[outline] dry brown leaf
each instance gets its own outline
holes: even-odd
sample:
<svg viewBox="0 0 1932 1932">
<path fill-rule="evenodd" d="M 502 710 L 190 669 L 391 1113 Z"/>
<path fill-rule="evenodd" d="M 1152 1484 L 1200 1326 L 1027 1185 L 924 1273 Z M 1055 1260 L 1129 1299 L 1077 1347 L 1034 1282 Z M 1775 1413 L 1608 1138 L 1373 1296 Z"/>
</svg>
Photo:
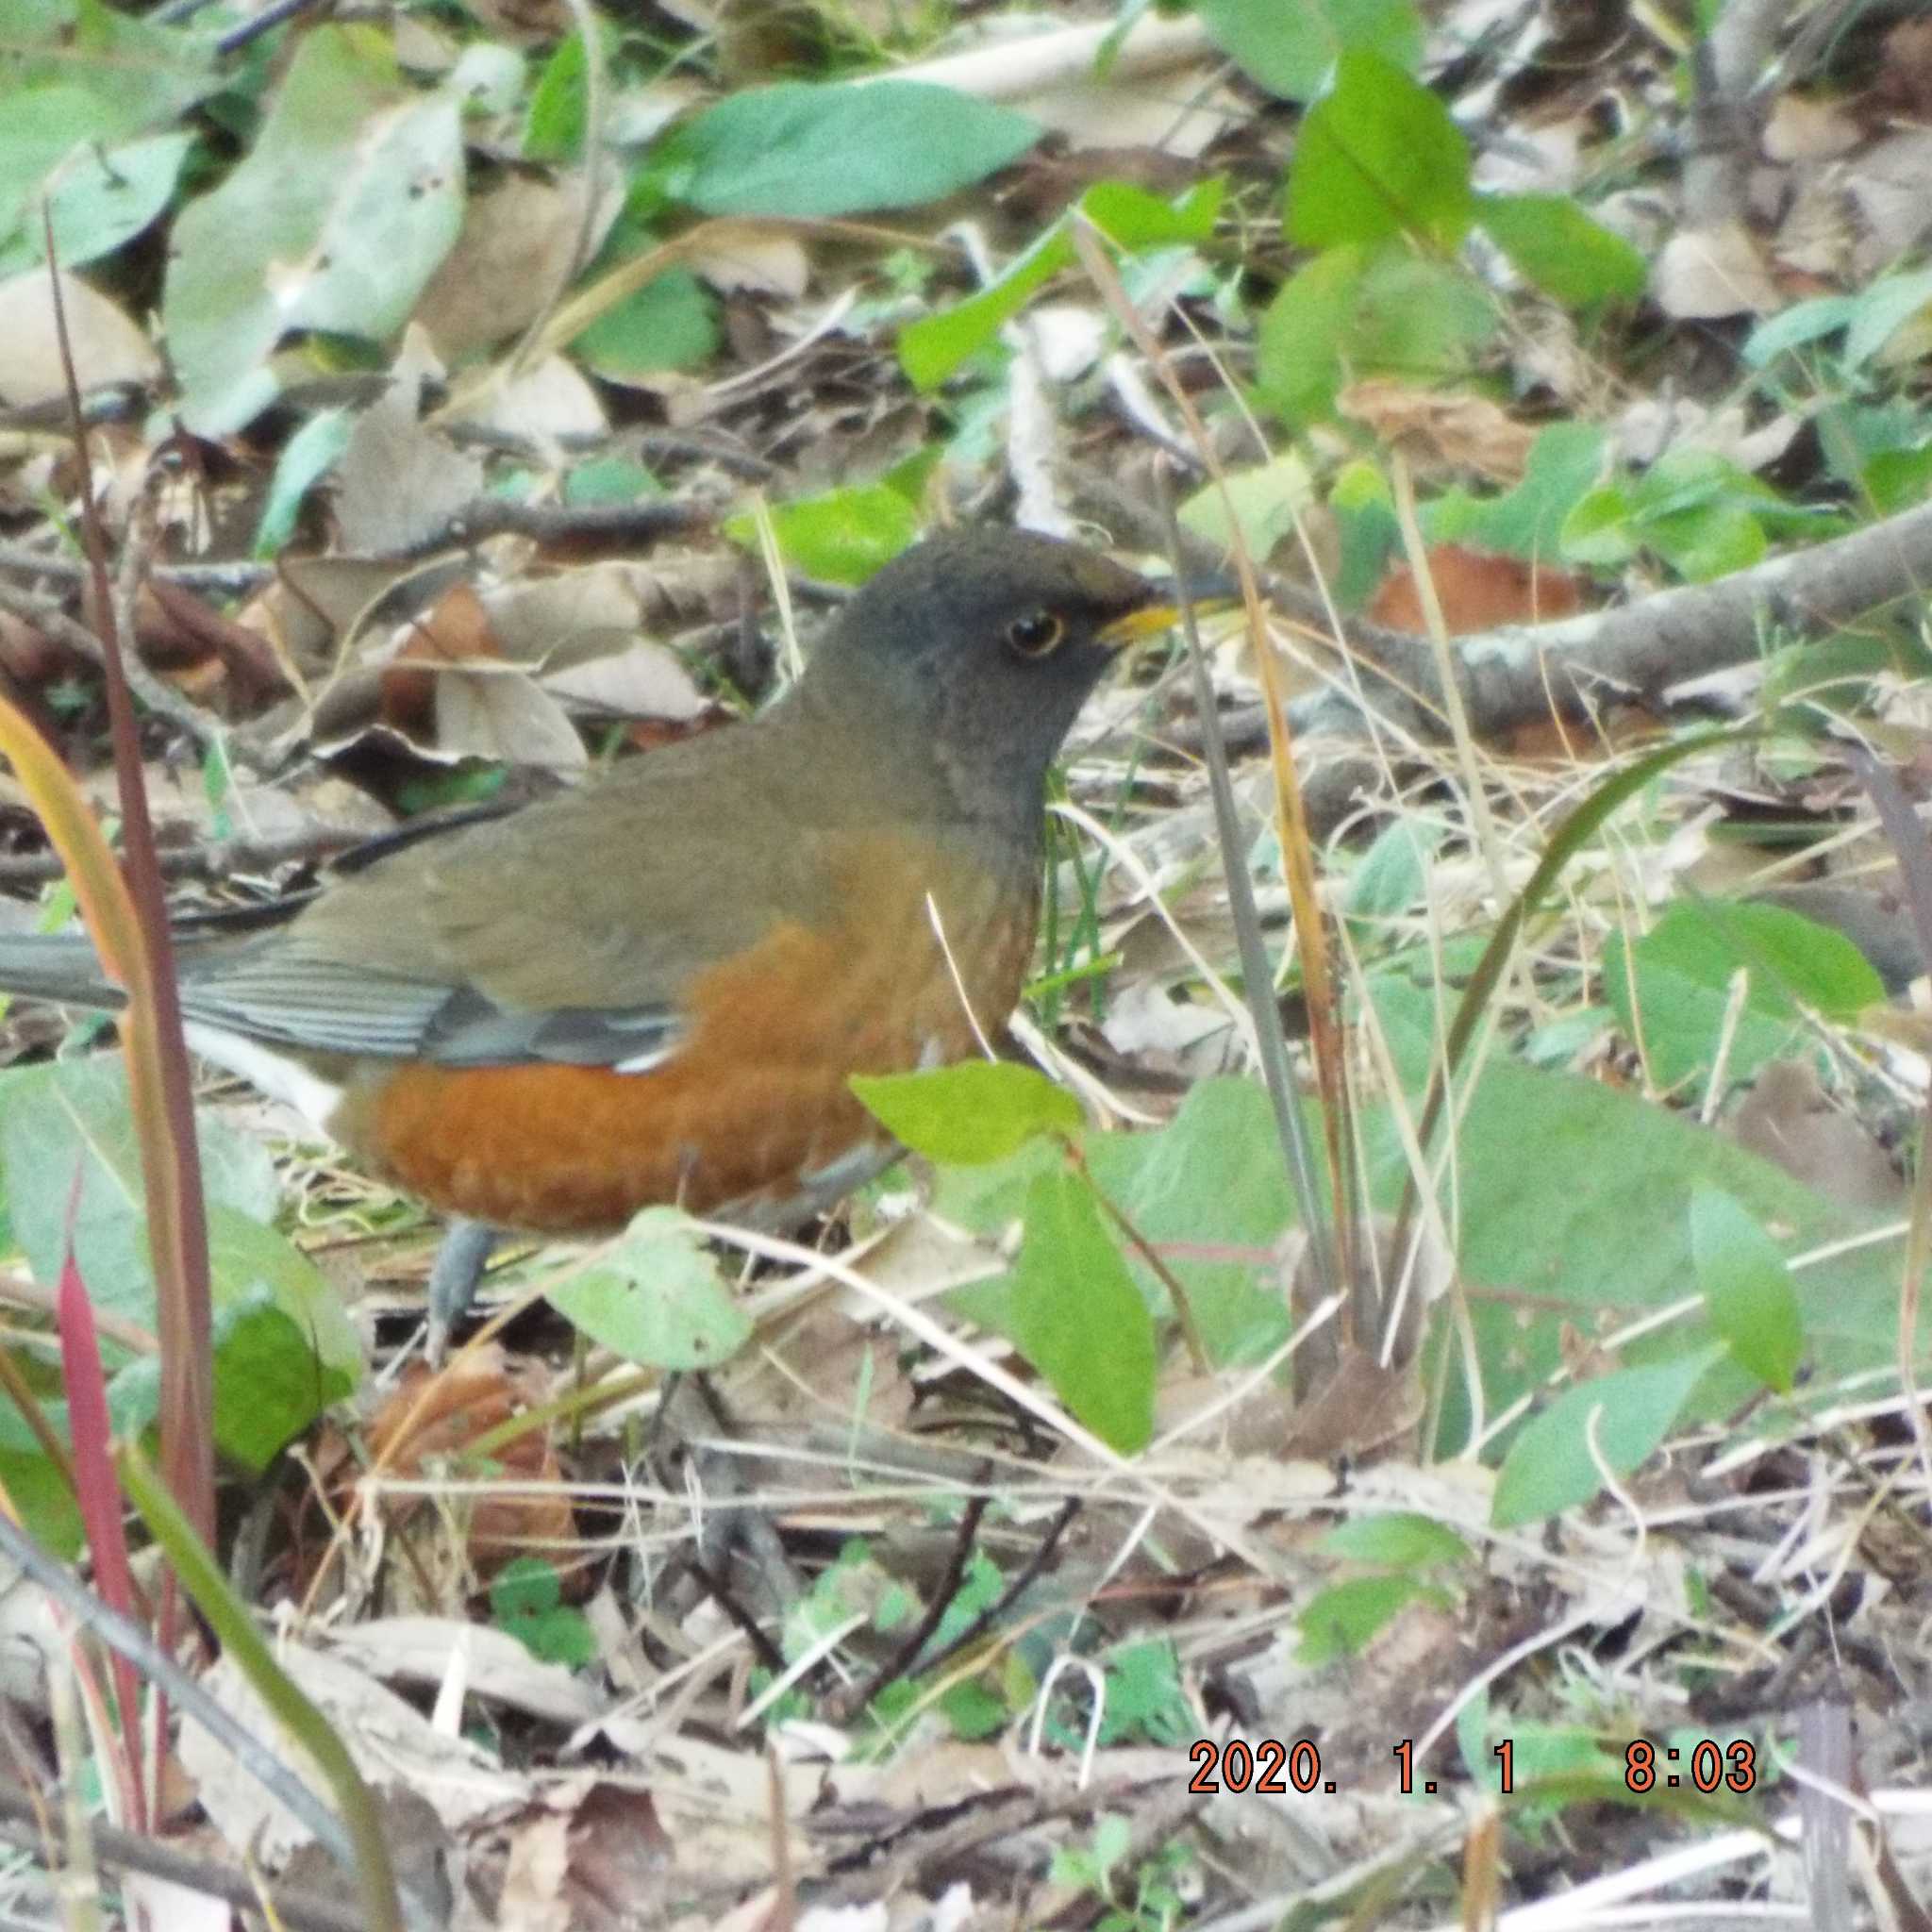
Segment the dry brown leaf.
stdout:
<svg viewBox="0 0 1932 1932">
<path fill-rule="evenodd" d="M 1369 378 L 1352 384 L 1337 396 L 1340 412 L 1366 425 L 1383 443 L 1400 447 L 1413 460 L 1467 469 L 1494 481 L 1509 485 L 1522 478 L 1537 433 L 1484 396 L 1417 389 L 1389 378 Z"/>
<path fill-rule="evenodd" d="M 382 395 L 358 417 L 335 471 L 334 510 L 343 549 L 355 555 L 390 556 L 413 550 L 442 531 L 453 516 L 482 493 L 485 467 L 477 455 L 459 449 L 418 416 L 424 376 L 434 366 L 425 339 L 412 327 L 410 342 L 397 359 L 394 377 Z"/>
<path fill-rule="evenodd" d="M 625 1932 L 638 1924 L 644 1903 L 660 1893 L 673 1863 L 673 1850 L 648 1791 L 603 1778 L 577 1781 L 546 1793 L 543 1811 L 514 1825 L 497 1923 L 529 1932 Z"/>
<path fill-rule="evenodd" d="M 566 774 L 586 770 L 589 754 L 566 709 L 534 678 L 519 668 L 505 667 L 444 670 L 435 678 L 435 734 L 433 745 L 413 744 L 419 752 L 444 763 L 477 758 Z"/>
<path fill-rule="evenodd" d="M 492 1347 L 461 1356 L 438 1374 L 418 1360 L 410 1364 L 367 1427 L 371 1453 L 393 1476 L 419 1476 L 461 1460 L 470 1442 L 543 1399 L 543 1390 L 536 1364 L 521 1361 L 514 1369 L 502 1350 Z M 488 1492 L 460 1500 L 465 1544 L 459 1553 L 469 1572 L 485 1578 L 513 1557 L 533 1550 L 551 1554 L 569 1545 L 576 1531 L 572 1505 L 561 1486 L 561 1469 L 547 1430 L 530 1429 L 491 1451 L 490 1467 L 515 1487 L 513 1493 Z M 444 1541 L 441 1520 L 408 1498 L 394 1507 L 407 1515 L 406 1529 L 420 1532 L 430 1552 L 420 1568 L 431 1574 L 435 1549 Z"/>
<path fill-rule="evenodd" d="M 401 1786 L 426 1800 L 443 1825 L 457 1831 L 498 1807 L 522 1801 L 529 1790 L 527 1779 L 502 1770 L 486 1752 L 467 1739 L 440 1731 L 416 1707 L 345 1660 L 286 1640 L 277 1647 L 277 1661 L 319 1707 L 368 1779 L 378 1787 Z M 183 1716 L 178 1755 L 204 1808 L 230 1846 L 248 1847 L 276 1870 L 296 1847 L 310 1841 L 307 1829 L 191 1717 Z M 267 1710 L 232 1659 L 225 1657 L 202 1679 L 203 1689 L 251 1734 L 268 1739 L 320 1788 L 320 1779 Z"/>
<path fill-rule="evenodd" d="M 1345 1457 L 1355 1461 L 1408 1439 L 1424 1414 L 1425 1394 L 1412 1364 L 1386 1368 L 1361 1348 L 1344 1343 L 1333 1371 L 1311 1397 L 1291 1415 L 1274 1451 L 1285 1457 L 1334 1462 Z"/>
<path fill-rule="evenodd" d="M 1467 635 L 1507 625 L 1545 622 L 1575 614 L 1584 607 L 1584 583 L 1570 574 L 1510 557 L 1475 552 L 1457 545 L 1438 545 L 1428 551 L 1430 576 L 1450 635 Z M 1389 628 L 1425 636 L 1428 627 L 1421 591 L 1407 565 L 1401 565 L 1387 577 L 1367 608 L 1371 621 Z"/>
<path fill-rule="evenodd" d="M 1845 192 L 1865 225 L 1866 231 L 1858 240 L 1855 267 L 1860 276 L 1879 274 L 1920 242 L 1932 227 L 1932 129 L 1908 127 L 1896 130 L 1845 166 Z"/>
<path fill-rule="evenodd" d="M 745 291 L 796 300 L 804 294 L 809 283 L 809 258 L 800 236 L 792 226 L 750 219 L 719 218 L 707 223 L 694 233 L 684 261 L 691 272 L 725 293 Z"/>
<path fill-rule="evenodd" d="M 0 281 L 0 339 L 7 346 L 0 362 L 0 404 L 18 408 L 48 401 L 65 394 L 65 381 L 49 277 L 44 269 L 35 268 Z M 153 383 L 161 375 L 161 359 L 146 335 L 118 305 L 70 272 L 60 272 L 60 291 L 75 375 L 82 391 L 114 383 Z"/>
<path fill-rule="evenodd" d="M 1869 98 L 1869 107 L 1878 115 L 1923 123 L 1932 119 L 1932 20 L 1907 18 L 1896 23 L 1885 36 L 1878 70 Z"/>
<path fill-rule="evenodd" d="M 1761 138 L 1761 148 L 1767 159 L 1782 164 L 1834 159 L 1851 153 L 1865 140 L 1864 131 L 1841 102 L 1787 92 L 1779 95 L 1771 106 Z"/>
<path fill-rule="evenodd" d="M 1710 228 L 1675 233 L 1666 242 L 1652 269 L 1652 292 L 1661 310 L 1678 320 L 1713 320 L 1742 313 L 1771 314 L 1784 306 L 1784 300 L 1770 272 L 1759 243 L 1741 223 L 1732 220 Z"/>
<path fill-rule="evenodd" d="M 463 0 L 467 9 L 491 29 L 513 44 L 531 45 L 559 40 L 571 30 L 574 17 L 564 0 Z"/>
<path fill-rule="evenodd" d="M 492 383 L 478 394 L 465 398 L 452 412 L 452 419 L 493 429 L 508 437 L 535 441 L 574 437 L 593 438 L 608 434 L 609 423 L 593 386 L 575 365 L 563 356 L 554 355 L 507 384 Z"/>
<path fill-rule="evenodd" d="M 1759 1072 L 1756 1083 L 1731 1120 L 1730 1132 L 1740 1144 L 1785 1169 L 1821 1196 L 1848 1205 L 1883 1210 L 1902 1208 L 1907 1187 L 1881 1144 L 1859 1122 L 1832 1104 L 1807 1059 L 1773 1061 Z"/>
<path fill-rule="evenodd" d="M 559 1665 L 541 1661 L 515 1636 L 493 1625 L 457 1617 L 398 1614 L 330 1629 L 330 1645 L 379 1679 L 434 1690 L 445 1682 L 455 1658 L 470 1693 L 553 1724 L 574 1726 L 593 1721 L 608 1703 L 588 1681 Z"/>
<path fill-rule="evenodd" d="M 570 263 L 580 231 L 585 182 L 579 173 L 557 182 L 512 172 L 487 192 L 469 199 L 460 234 L 416 304 L 413 323 L 426 332 L 445 359 L 458 362 L 520 334 L 551 304 Z M 622 183 L 608 179 L 587 238 L 593 254 L 623 207 Z"/>
</svg>

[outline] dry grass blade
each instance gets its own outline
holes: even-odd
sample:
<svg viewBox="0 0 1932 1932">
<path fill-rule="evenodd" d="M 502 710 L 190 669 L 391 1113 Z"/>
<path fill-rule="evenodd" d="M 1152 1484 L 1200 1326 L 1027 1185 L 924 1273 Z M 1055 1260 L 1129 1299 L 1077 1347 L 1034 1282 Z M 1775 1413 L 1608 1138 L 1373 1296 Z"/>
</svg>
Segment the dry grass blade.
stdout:
<svg viewBox="0 0 1932 1932">
<path fill-rule="evenodd" d="M 1293 1150 L 1302 1130 L 1278 1013 L 1272 999 L 1273 974 L 1265 970 L 1258 982 L 1246 968 L 1248 999 L 1261 1041 L 1274 1035 L 1279 1047 L 1274 1055 L 1263 1043 L 1263 1067 L 1308 1237 L 1313 1271 L 1324 1299 L 1352 1277 L 1354 1186 L 1345 1059 L 1340 1008 L 1316 892 L 1314 858 L 1272 651 L 1264 641 L 1255 572 L 1230 498 L 1227 506 L 1236 571 L 1254 636 L 1266 702 L 1279 841 L 1294 924 L 1300 943 L 1313 1051 L 1328 1154 L 1331 1198 L 1325 1210 L 1318 1199 L 1310 1158 Z M 1075 219 L 1069 231 L 1077 255 L 1115 318 L 1149 360 L 1182 416 L 1204 466 L 1226 493 L 1225 477 L 1193 403 L 1176 378 L 1158 341 L 1129 301 L 1096 233 L 1085 220 Z M 1224 827 L 1224 858 L 1233 902 L 1241 904 L 1239 842 L 1229 843 Z M 1170 548 L 1178 559 L 1181 546 L 1170 516 Z M 1212 709 L 1211 691 L 1204 702 L 1203 731 Z M 1223 785 L 1226 783 L 1224 751 L 1221 760 Z"/>
</svg>

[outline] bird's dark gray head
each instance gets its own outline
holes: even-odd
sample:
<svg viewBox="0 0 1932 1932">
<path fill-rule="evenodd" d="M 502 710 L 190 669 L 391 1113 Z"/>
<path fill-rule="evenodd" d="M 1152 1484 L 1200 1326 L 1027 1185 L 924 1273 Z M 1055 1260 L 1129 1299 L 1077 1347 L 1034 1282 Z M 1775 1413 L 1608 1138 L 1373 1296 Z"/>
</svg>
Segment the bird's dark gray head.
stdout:
<svg viewBox="0 0 1932 1932">
<path fill-rule="evenodd" d="M 797 695 L 807 703 L 824 700 L 888 729 L 891 745 L 942 775 L 960 807 L 971 815 L 1038 814 L 1046 771 L 1084 701 L 1124 643 L 1171 620 L 1170 586 L 1147 579 L 1087 547 L 1031 532 L 980 528 L 932 536 L 901 555 L 871 578 L 829 627 L 815 650 Z"/>
</svg>

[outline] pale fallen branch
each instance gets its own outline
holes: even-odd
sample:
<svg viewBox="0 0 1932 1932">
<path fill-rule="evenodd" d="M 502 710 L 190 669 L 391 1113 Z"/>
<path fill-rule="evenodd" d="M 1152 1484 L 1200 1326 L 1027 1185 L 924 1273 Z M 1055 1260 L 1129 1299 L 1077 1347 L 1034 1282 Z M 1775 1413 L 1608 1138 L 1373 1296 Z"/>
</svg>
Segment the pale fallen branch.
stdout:
<svg viewBox="0 0 1932 1932">
<path fill-rule="evenodd" d="M 1822 635 L 1902 598 L 1932 591 L 1932 505 L 1922 505 L 1842 537 L 1789 551 L 1714 582 L 1673 588 L 1631 603 L 1550 623 L 1506 626 L 1456 639 L 1455 668 L 1464 705 L 1478 736 L 1492 737 L 1550 718 L 1553 707 L 1564 717 L 1586 717 L 1610 696 L 1658 702 L 1671 688 L 1752 660 L 1767 637 Z M 1431 739 L 1443 736 L 1440 681 L 1426 639 L 1350 622 L 1345 641 L 1379 717 L 1402 730 Z M 1072 492 L 1074 500 L 1124 540 L 1145 549 L 1160 546 L 1153 509 L 1099 476 L 1081 475 Z M 1326 691 L 1297 702 L 1292 713 L 1298 739 L 1309 734 L 1364 737 L 1366 724 L 1348 697 Z M 1301 587 L 1268 580 L 1264 586 L 1279 608 L 1299 617 L 1311 600 Z M 1249 741 L 1264 724 L 1257 712 L 1223 721 L 1231 741 Z M 1220 560 L 1210 546 L 1190 547 L 1190 562 L 1210 567 Z"/>
</svg>

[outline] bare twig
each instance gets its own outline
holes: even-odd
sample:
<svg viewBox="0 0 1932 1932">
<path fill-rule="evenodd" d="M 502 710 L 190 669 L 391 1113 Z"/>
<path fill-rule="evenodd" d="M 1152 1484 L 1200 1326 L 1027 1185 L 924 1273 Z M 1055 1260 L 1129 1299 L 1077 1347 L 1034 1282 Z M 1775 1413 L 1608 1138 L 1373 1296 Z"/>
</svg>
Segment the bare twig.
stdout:
<svg viewBox="0 0 1932 1932">
<path fill-rule="evenodd" d="M 242 874 L 274 873 L 283 867 L 329 858 L 367 842 L 371 835 L 365 830 L 343 826 L 315 825 L 277 837 L 220 840 L 185 846 L 162 845 L 158 856 L 162 874 L 171 880 L 215 881 Z M 57 855 L 47 853 L 0 857 L 0 889 L 38 887 L 57 881 L 64 874 Z M 169 829 L 163 824 L 157 834 L 165 840 Z"/>
<path fill-rule="evenodd" d="M 945 1574 L 931 1593 L 925 1612 L 907 1638 L 869 1677 L 838 1692 L 826 1700 L 827 1716 L 841 1724 L 867 1708 L 882 1690 L 910 1671 L 921 1651 L 931 1639 L 960 1589 L 981 1521 L 991 1499 L 991 1491 L 984 1489 L 970 1498 L 954 1541 Z M 986 1485 L 991 1478 L 991 1465 L 983 1461 L 976 1481 Z"/>
</svg>

